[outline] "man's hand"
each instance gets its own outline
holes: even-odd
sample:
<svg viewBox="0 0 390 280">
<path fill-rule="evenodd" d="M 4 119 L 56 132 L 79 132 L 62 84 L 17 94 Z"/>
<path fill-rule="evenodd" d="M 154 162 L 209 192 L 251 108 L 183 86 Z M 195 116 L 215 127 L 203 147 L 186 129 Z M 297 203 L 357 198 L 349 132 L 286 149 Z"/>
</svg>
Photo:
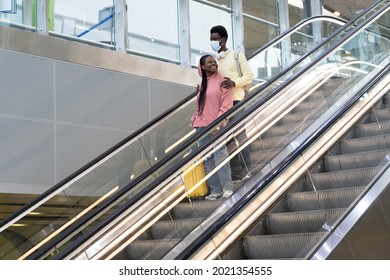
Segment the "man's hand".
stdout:
<svg viewBox="0 0 390 280">
<path fill-rule="evenodd" d="M 220 127 L 216 127 L 211 133 L 211 135 L 214 135 L 219 132 L 219 130 L 223 128 L 228 125 L 228 120 L 224 120 L 221 124 Z"/>
<path fill-rule="evenodd" d="M 235 87 L 235 82 L 229 78 L 227 77 L 223 77 L 226 79 L 221 82 L 221 87 L 225 89 L 230 89 L 234 87 Z"/>
</svg>

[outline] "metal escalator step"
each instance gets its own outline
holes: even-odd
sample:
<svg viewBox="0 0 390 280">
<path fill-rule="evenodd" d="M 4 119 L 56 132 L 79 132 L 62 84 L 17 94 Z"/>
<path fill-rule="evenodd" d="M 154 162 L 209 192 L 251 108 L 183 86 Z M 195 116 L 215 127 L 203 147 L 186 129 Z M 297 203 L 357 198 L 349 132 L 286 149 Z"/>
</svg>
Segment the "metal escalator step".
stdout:
<svg viewBox="0 0 390 280">
<path fill-rule="evenodd" d="M 338 209 L 327 209 L 323 210 L 303 211 L 293 212 L 279 213 L 275 213 L 267 215 L 265 219 L 266 221 L 267 228 L 270 234 L 281 234 L 294 233 L 313 232 L 317 232 L 321 230 L 326 229 L 333 225 L 338 218 L 345 212 L 346 208 L 342 208 Z"/>
<path fill-rule="evenodd" d="M 127 259 L 132 260 L 159 260 L 175 246 L 181 239 L 171 239 L 167 240 L 159 240 L 135 241 L 130 244 L 126 247 Z"/>
<path fill-rule="evenodd" d="M 291 141 L 297 136 L 294 134 L 288 134 L 290 135 L 285 135 L 282 137 L 267 138 L 265 139 L 257 140 L 251 143 L 251 146 L 252 150 L 261 151 L 266 151 L 271 149 L 275 149 L 282 148 L 286 146 L 291 143 Z"/>
<path fill-rule="evenodd" d="M 308 96 L 306 100 L 308 101 L 312 101 L 322 99 L 326 99 L 327 96 L 329 96 L 328 92 L 323 90 L 322 88 L 319 88 L 316 90 Z"/>
<path fill-rule="evenodd" d="M 252 164 L 256 164 L 255 165 L 267 163 L 277 155 L 281 150 L 282 149 L 274 149 L 266 151 L 263 152 L 251 151 L 251 160 Z"/>
<path fill-rule="evenodd" d="M 306 101 L 301 103 L 294 107 L 291 112 L 296 112 L 309 111 L 316 110 L 320 108 L 327 108 L 329 105 L 328 101 L 325 98 L 324 100 Z"/>
<path fill-rule="evenodd" d="M 280 149 L 276 149 L 265 151 L 256 151 L 252 149 L 251 148 L 250 156 L 251 164 L 254 165 L 262 164 L 267 163 L 273 158 L 274 158 L 277 153 L 280 152 Z M 232 162 L 230 164 L 232 169 L 234 169 L 237 164 L 237 167 L 240 163 L 241 162 L 237 162 L 235 166 Z"/>
<path fill-rule="evenodd" d="M 285 136 L 291 134 L 298 134 L 304 130 L 309 124 L 310 126 L 310 122 L 302 122 L 300 123 L 295 123 L 278 126 L 273 126 L 264 132 L 261 136 L 263 138 L 271 138 Z"/>
<path fill-rule="evenodd" d="M 382 136 L 376 136 L 360 138 L 352 139 L 345 140 L 341 142 L 341 150 L 343 154 L 352 153 L 357 153 L 363 151 L 372 151 L 377 150 L 388 149 L 389 148 L 390 138 L 390 134 Z"/>
<path fill-rule="evenodd" d="M 248 259 L 303 259 L 320 240 L 325 236 L 326 232 L 317 232 L 313 233 L 307 233 L 285 234 L 246 236 L 243 239 L 244 248 Z"/>
<path fill-rule="evenodd" d="M 354 79 L 352 78 L 331 78 L 321 86 L 321 89 L 326 93 L 331 93 L 335 91 L 335 89 L 336 89 L 342 85 L 343 85 L 352 81 Z"/>
<path fill-rule="evenodd" d="M 313 100 L 320 99 L 324 99 L 339 98 L 339 96 L 344 94 L 344 90 L 338 90 L 338 89 L 342 83 L 343 84 L 348 83 L 346 79 L 342 80 L 338 83 L 334 83 L 334 81 L 330 81 L 329 83 L 325 83 L 308 96 L 306 100 L 310 101 Z"/>
<path fill-rule="evenodd" d="M 390 108 L 389 110 L 390 104 L 381 104 L 380 108 L 386 105 L 388 106 L 387 108 L 377 109 L 371 112 L 370 114 L 370 118 L 373 123 L 377 122 L 378 121 L 386 121 L 390 120 Z"/>
<path fill-rule="evenodd" d="M 377 111 L 384 109 L 384 110 L 388 110 L 390 107 L 390 94 L 388 93 L 384 95 L 383 95 L 381 100 L 374 105 L 375 112 L 372 113 L 375 113 Z M 372 119 L 375 121 L 376 121 L 376 118 Z"/>
<path fill-rule="evenodd" d="M 287 193 L 287 207 L 290 212 L 301 211 L 318 210 L 327 209 L 344 208 L 349 207 L 354 200 L 362 193 L 365 188 L 363 185 L 359 187 L 353 187 L 336 189 L 330 190 L 312 191 L 293 193 Z"/>
<path fill-rule="evenodd" d="M 383 122 L 376 123 L 372 123 L 357 125 L 356 130 L 358 137 L 368 137 L 373 136 L 386 134 L 390 134 L 390 121 L 381 121 Z"/>
<path fill-rule="evenodd" d="M 307 176 L 308 187 L 309 185 L 314 189 L 318 190 L 333 189 L 351 187 L 362 185 L 367 185 L 378 173 L 382 167 L 378 166 L 379 167 L 371 167 L 337 171 L 320 173 L 314 173 Z"/>
<path fill-rule="evenodd" d="M 203 201 L 183 202 L 176 205 L 172 210 L 172 215 L 173 219 L 177 220 L 181 219 L 198 218 L 202 218 L 206 217 L 215 209 L 222 203 L 222 200 L 218 200 L 214 201 L 205 200 Z"/>
<path fill-rule="evenodd" d="M 353 169 L 368 167 L 382 166 L 390 161 L 390 150 L 376 150 L 378 151 L 373 151 L 357 153 L 349 154 L 342 155 L 330 156 L 324 158 L 325 167 L 327 171 L 333 171 Z"/>
<path fill-rule="evenodd" d="M 287 114 L 287 115 L 277 122 L 277 125 L 282 125 L 286 124 L 297 123 L 307 120 L 312 120 L 318 117 L 322 114 L 323 114 L 326 109 L 327 108 L 319 108 L 321 109 L 306 111 L 300 112 Z"/>
<path fill-rule="evenodd" d="M 150 230 L 153 239 L 172 239 L 183 238 L 186 236 L 194 229 L 200 224 L 203 219 L 187 219 L 183 220 L 173 220 L 159 221 L 152 225 Z"/>
</svg>

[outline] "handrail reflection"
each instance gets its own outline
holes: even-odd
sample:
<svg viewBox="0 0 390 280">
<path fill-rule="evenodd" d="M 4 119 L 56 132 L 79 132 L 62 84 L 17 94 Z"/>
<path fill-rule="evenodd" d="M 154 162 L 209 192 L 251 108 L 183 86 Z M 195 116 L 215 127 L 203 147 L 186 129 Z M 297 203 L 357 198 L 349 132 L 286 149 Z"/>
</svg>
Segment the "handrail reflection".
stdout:
<svg viewBox="0 0 390 280">
<path fill-rule="evenodd" d="M 108 192 L 91 204 L 90 205 L 67 222 L 56 230 L 54 231 L 45 238 L 31 248 L 21 256 L 17 259 L 19 260 L 23 260 L 33 252 L 49 241 L 57 235 L 79 219 L 86 214 L 96 206 L 119 189 L 119 187 L 117 186 L 113 188 Z"/>
</svg>

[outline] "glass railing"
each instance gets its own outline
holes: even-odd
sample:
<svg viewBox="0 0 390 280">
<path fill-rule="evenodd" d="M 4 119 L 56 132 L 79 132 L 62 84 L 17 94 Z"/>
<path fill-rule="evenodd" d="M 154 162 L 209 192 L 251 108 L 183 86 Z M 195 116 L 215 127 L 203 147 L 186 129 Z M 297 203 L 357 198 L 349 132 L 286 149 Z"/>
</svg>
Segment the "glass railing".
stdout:
<svg viewBox="0 0 390 280">
<path fill-rule="evenodd" d="M 114 216 L 118 218 L 98 228 L 98 234 L 85 241 L 82 249 L 78 252 L 66 255 L 71 258 L 86 259 L 102 258 L 107 259 L 158 259 L 164 256 L 168 259 L 177 257 L 174 253 L 165 255 L 175 247 L 174 251 L 178 248 L 189 246 L 201 233 L 206 231 L 244 200 L 250 199 L 254 194 L 267 190 L 257 189 L 259 183 L 281 166 L 285 164 L 284 160 L 299 147 L 307 144 L 312 133 L 321 128 L 336 111 L 355 97 L 356 92 L 361 89 L 390 62 L 388 50 L 390 46 L 387 34 L 372 34 L 372 26 L 386 16 L 389 8 L 386 8 L 364 22 L 364 30 L 353 29 L 347 34 L 336 36 L 339 41 L 328 42 L 322 48 L 322 54 L 315 52 L 309 61 L 304 61 L 293 69 L 298 75 L 291 76 L 290 81 L 276 88 L 274 98 L 265 104 L 260 99 L 270 92 L 265 90 L 259 95 L 247 101 L 241 109 L 244 118 L 237 122 L 231 122 L 231 128 L 214 137 L 204 133 L 195 143 L 187 146 L 174 157 L 169 165 L 174 168 L 180 161 L 186 163 L 178 169 L 172 168 L 169 174 L 160 175 L 152 184 L 159 187 L 146 197 L 134 204 L 129 196 L 129 204 L 124 204 Z M 222 167 L 229 162 L 231 157 L 251 145 L 251 164 L 246 166 L 252 176 L 250 180 L 237 183 L 232 197 L 211 201 L 198 201 L 191 198 L 191 194 Z M 230 156 L 218 163 L 215 169 L 209 170 L 204 177 L 192 184 L 185 180 L 186 174 L 203 163 L 207 165 L 210 156 L 220 152 L 223 147 L 229 148 Z M 381 45 L 375 56 L 367 57 L 358 54 L 354 48 L 366 35 L 379 36 Z M 340 61 L 338 56 L 340 49 L 355 54 L 354 59 Z M 242 130 L 246 131 L 249 140 L 241 143 L 234 137 L 240 134 Z M 210 136 L 214 142 L 208 147 L 197 145 Z M 61 252 L 64 247 L 58 246 L 59 258 L 67 254 Z M 310 67 L 309 71 L 302 72 L 305 66 Z M 365 47 L 376 48 L 376 43 Z M 212 133 L 215 127 L 211 127 L 207 132 Z M 336 49 L 332 49 L 332 44 L 336 45 Z M 207 244 L 216 244 L 217 240 Z M 181 161 L 186 156 L 189 160 Z"/>
<path fill-rule="evenodd" d="M 89 248 L 78 258 L 115 258 L 119 253 L 122 258 L 132 244 L 138 244 L 145 238 L 153 233 L 144 230 L 147 228 L 155 233 L 161 231 L 153 231 L 152 225 L 161 218 L 169 220 L 176 208 L 181 220 L 185 220 L 186 215 L 190 213 L 196 215 L 191 217 L 193 226 L 200 223 L 205 217 L 200 214 L 194 206 L 187 212 L 180 208 L 183 204 L 179 203 L 193 192 L 196 187 L 217 172 L 218 168 L 229 161 L 228 157 L 215 169 L 207 174 L 198 184 L 190 187 L 182 179 L 189 169 L 197 165 L 209 156 L 227 144 L 230 152 L 230 156 L 240 153 L 242 149 L 250 145 L 260 146 L 259 157 L 253 159 L 252 164 L 247 166 L 254 179 L 263 176 L 265 171 L 270 170 L 276 166 L 275 157 L 283 148 L 298 145 L 297 138 L 302 132 L 319 125 L 318 116 L 327 119 L 329 113 L 341 102 L 348 99 L 348 94 L 353 94 L 355 87 L 362 86 L 369 81 L 371 76 L 361 74 L 370 73 L 374 75 L 383 67 L 379 65 L 388 59 L 386 51 L 372 61 L 366 61 L 360 57 L 346 61 L 339 61 L 337 55 L 338 51 L 343 49 L 349 52 L 348 45 L 352 46 L 368 33 L 372 34 L 369 28 L 357 34 L 358 30 L 353 29 L 345 32 L 343 37 L 339 34 L 336 38 L 342 40 L 338 42 L 333 38 L 321 47 L 322 53 L 318 50 L 311 55 L 309 61 L 306 59 L 290 71 L 303 75 L 296 75 L 294 79 L 299 76 L 298 80 L 277 86 L 278 81 L 275 82 L 278 94 L 268 103 L 264 104 L 262 98 L 269 94 L 273 94 L 272 89 L 265 88 L 260 95 L 254 95 L 240 106 L 240 113 L 245 112 L 244 124 L 231 123 L 235 130 L 227 131 L 218 137 L 210 150 L 203 146 L 198 147 L 198 142 L 203 142 L 205 137 L 210 137 L 207 133 L 200 136 L 197 141 L 184 147 L 158 170 L 169 170 L 169 174 L 162 172 L 157 172 L 150 177 L 150 181 L 145 184 L 139 184 L 118 205 L 120 211 L 114 213 L 116 217 L 121 216 L 118 221 L 110 222 L 109 229 L 98 228 L 100 232 L 114 228 L 117 229 L 100 240 L 88 240 Z M 304 117 L 305 122 L 282 125 L 273 131 L 273 124 L 280 124 L 279 120 L 289 112 L 299 111 L 297 103 L 312 95 L 320 94 L 316 90 L 331 78 L 342 82 L 337 89 L 332 89 L 333 96 L 321 101 L 322 106 L 319 111 L 314 112 L 316 104 L 309 102 L 308 106 L 310 114 Z M 161 243 L 153 242 L 153 246 L 145 244 L 140 245 L 150 249 L 146 252 L 139 249 L 133 249 L 138 258 L 155 258 L 158 251 L 163 248 L 168 249 L 159 254 L 161 258 L 174 244 L 178 243 L 177 237 L 180 222 L 175 221 L 174 225 L 169 225 L 166 237 L 160 238 Z M 249 140 L 241 145 L 236 145 L 235 136 L 239 134 L 245 128 Z M 226 209 L 226 203 L 222 200 L 212 201 L 214 208 L 223 203 L 221 207 Z M 312 67 L 311 71 L 304 73 L 299 73 L 304 66 Z M 268 138 L 267 151 L 263 150 L 266 143 L 261 140 Z M 339 44 L 343 42 L 335 51 L 331 46 Z M 373 24 L 376 18 L 369 18 L 369 24 Z M 191 205 L 198 205 L 190 197 Z M 57 252 L 49 251 L 55 254 L 64 249 L 59 247 Z M 321 61 L 314 61 L 315 57 L 320 57 Z M 181 223 L 188 226 L 188 220 Z M 387 42 L 382 46 L 387 50 Z M 292 78 L 291 72 L 285 75 Z M 346 94 L 345 86 L 350 87 Z M 234 200 L 235 194 L 227 203 Z M 209 132 L 213 131 L 214 127 L 210 127 Z M 240 190 L 246 188 L 241 188 L 237 193 L 240 197 Z M 261 144 L 255 144 L 259 139 Z M 385 43 L 386 36 L 382 36 Z M 189 159 L 183 161 L 184 156 Z M 186 227 L 184 233 L 190 229 Z M 85 233 L 89 230 L 84 227 Z M 375 17 L 381 18 L 382 14 Z M 342 78 L 348 77 L 349 81 Z M 179 240 L 185 236 L 181 235 Z"/>
<path fill-rule="evenodd" d="M 268 47 L 266 51 L 255 51 L 251 56 L 252 58 L 250 62 L 256 80 L 268 80 L 287 68 L 289 66 L 295 61 L 311 50 L 325 38 L 329 37 L 332 33 L 338 29 L 340 25 L 340 20 L 335 18 L 329 17 L 326 21 L 322 15 L 321 17 L 314 17 L 309 21 L 303 22 L 292 28 L 289 33 L 292 34 L 286 38 L 279 37 L 278 39 L 272 41 L 272 47 Z M 291 32 L 292 29 L 295 32 Z"/>
<path fill-rule="evenodd" d="M 127 142 L 101 157 L 98 161 L 77 173 L 73 174 L 63 182 L 58 183 L 55 188 L 43 194 L 38 201 L 34 201 L 18 212 L 19 217 L 15 215 L 5 219 L 2 223 L 1 231 L 5 231 L 10 227 L 17 230 L 17 234 L 28 239 L 40 239 L 35 236 L 41 236 L 42 231 L 46 232 L 39 246 L 67 228 L 76 221 L 110 198 L 117 192 L 123 191 L 124 187 L 130 184 L 137 185 L 131 192 L 135 194 L 142 190 L 175 163 L 181 160 L 181 155 L 168 164 L 161 166 L 157 172 L 145 178 L 145 171 L 157 164 L 168 155 L 173 153 L 176 146 L 180 145 L 190 137 L 193 137 L 194 132 L 190 125 L 190 118 L 195 107 L 195 98 L 187 101 L 165 117 L 165 121 L 159 121 L 148 127 Z M 324 21 L 332 23 L 323 25 L 335 27 L 341 25 L 342 21 L 336 22 L 331 18 L 325 17 Z M 290 37 L 298 30 L 299 26 L 282 36 L 288 42 Z M 279 39 L 269 45 L 265 50 L 280 43 Z M 309 25 L 310 20 L 303 22 L 305 26 Z M 318 18 L 314 18 L 313 22 L 318 22 Z M 55 205 L 61 205 L 60 209 Z"/>
<path fill-rule="evenodd" d="M 207 29 L 202 29 L 199 24 L 191 24 L 186 18 L 202 20 L 205 26 L 213 24 L 209 17 L 203 17 L 206 13 L 218 18 L 220 23 L 224 24 L 231 31 L 231 19 L 233 13 L 231 5 L 221 5 L 208 1 L 190 1 L 184 4 L 176 0 L 167 0 L 158 2 L 150 0 L 139 1 L 135 0 L 53 0 L 43 1 L 3 0 L 0 6 L 0 25 L 8 26 L 42 34 L 76 41 L 95 46 L 129 53 L 177 64 L 190 65 L 195 65 L 198 55 L 209 49 Z M 250 15 L 244 14 L 244 17 L 256 22 L 262 21 L 262 25 L 271 35 L 262 38 L 272 38 L 278 34 L 277 25 Z M 191 39 L 182 37 L 182 30 L 191 29 Z M 183 42 L 192 41 L 185 47 Z M 255 49 L 265 42 L 254 46 Z M 191 52 L 191 58 L 185 56 Z M 187 12 L 186 5 L 191 6 Z M 148 24 L 152 21 L 156 24 Z M 277 31 L 272 32 L 268 28 Z"/>
<path fill-rule="evenodd" d="M 40 21 L 46 21 L 48 31 L 52 33 L 70 37 L 78 38 L 87 41 L 110 45 L 115 43 L 113 20 L 112 21 L 113 12 L 112 8 L 114 4 L 112 0 L 82 0 L 84 1 L 69 0 L 65 1 L 61 0 L 57 1 L 49 0 L 45 3 L 47 11 L 47 16 L 41 13 L 42 3 L 38 3 L 38 8 L 36 0 L 28 1 L 16 0 L 18 1 L 4 1 L 9 3 L 9 5 L 16 4 L 15 8 L 4 13 L 0 12 L 0 24 L 27 30 L 36 31 Z M 44 20 L 42 17 L 46 17 Z"/>
</svg>

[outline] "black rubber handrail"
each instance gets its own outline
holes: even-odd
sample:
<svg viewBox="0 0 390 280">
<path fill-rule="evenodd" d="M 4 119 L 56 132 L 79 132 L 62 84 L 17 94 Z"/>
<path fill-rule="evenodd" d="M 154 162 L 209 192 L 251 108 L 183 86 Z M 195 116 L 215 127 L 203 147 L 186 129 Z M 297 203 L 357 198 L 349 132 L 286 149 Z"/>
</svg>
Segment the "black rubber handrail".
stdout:
<svg viewBox="0 0 390 280">
<path fill-rule="evenodd" d="M 115 213 L 111 214 L 110 218 L 100 222 L 96 228 L 87 233 L 80 239 L 76 241 L 61 253 L 57 256 L 59 258 L 63 257 L 73 249 L 74 249 L 95 233 L 101 229 L 112 220 L 122 214 L 129 206 L 148 193 L 162 182 L 167 179 L 174 170 L 176 170 L 193 159 L 207 147 L 207 144 L 202 146 L 195 152 L 191 154 L 182 161 L 173 166 L 169 171 L 162 175 L 149 185 L 141 192 L 135 196 L 126 204 L 117 209 Z M 322 59 L 333 50 L 329 49 L 322 54 L 319 58 L 300 71 L 286 82 L 281 85 L 275 90 L 259 101 L 249 109 L 246 109 L 245 113 L 239 118 L 228 125 L 228 127 L 233 127 L 241 121 L 258 107 L 265 103 L 269 98 L 285 87 L 298 77 L 301 74 L 316 63 L 315 61 Z M 189 141 L 191 143 L 213 128 L 214 125 L 218 124 L 219 120 L 217 120 L 211 124 L 209 129 L 202 134 L 196 135 L 189 139 L 186 143 L 179 147 L 179 150 L 187 147 Z M 65 235 L 80 227 L 95 214 L 92 213 L 87 216 L 77 225 L 71 228 L 67 229 Z M 47 244 L 47 249 L 31 256 L 32 259 L 37 258 L 43 255 L 52 248 L 55 241 L 51 244 Z M 364 27 L 374 16 L 373 15 L 358 25 L 356 25 L 357 29 Z M 238 110 L 242 106 L 251 98 L 253 98 L 255 94 L 251 94 L 248 98 L 238 104 L 236 109 Z M 354 24 L 355 20 L 349 22 L 348 26 L 344 26 L 340 31 L 334 33 L 335 35 L 341 32 L 349 26 Z M 212 137 L 208 143 L 214 142 L 221 134 L 218 134 Z M 152 167 L 153 171 L 146 173 L 149 175 L 158 169 L 157 163 L 156 165 Z M 330 38 L 320 45 L 314 51 L 330 40 L 332 39 Z M 255 92 L 257 93 L 266 87 L 261 87 Z M 353 33 L 346 37 L 347 38 L 356 33 L 356 29 Z M 380 11 L 384 10 L 386 8 L 382 8 Z M 291 70 L 289 66 L 287 71 Z M 341 44 L 340 42 L 336 47 Z M 222 116 L 223 118 L 227 116 Z M 119 196 L 123 194 L 118 194 Z M 272 79 L 276 80 L 277 78 Z"/>
</svg>

